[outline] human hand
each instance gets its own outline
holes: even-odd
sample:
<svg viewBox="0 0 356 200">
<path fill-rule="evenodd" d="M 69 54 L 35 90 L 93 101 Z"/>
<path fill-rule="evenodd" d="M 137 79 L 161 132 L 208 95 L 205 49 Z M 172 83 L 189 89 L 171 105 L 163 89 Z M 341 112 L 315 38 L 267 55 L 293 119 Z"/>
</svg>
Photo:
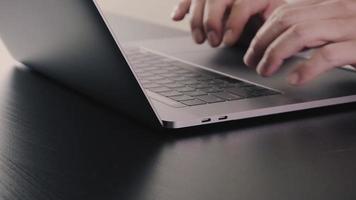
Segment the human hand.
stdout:
<svg viewBox="0 0 356 200">
<path fill-rule="evenodd" d="M 246 64 L 252 67 L 257 67 L 258 73 L 264 76 L 271 76 L 280 68 L 284 60 L 294 55 L 305 48 L 314 48 L 319 47 L 312 55 L 312 57 L 299 65 L 288 77 L 289 84 L 300 85 L 312 80 L 322 73 L 339 66 L 356 64 L 356 0 L 303 0 L 303 1 L 287 4 L 282 6 L 274 11 L 257 33 L 250 46 L 244 58 Z"/>
<path fill-rule="evenodd" d="M 212 47 L 218 47 L 223 41 L 226 45 L 230 46 L 236 43 L 239 39 L 244 30 L 246 25 L 253 16 L 258 15 L 263 19 L 265 19 L 270 15 L 273 10 L 281 5 L 285 4 L 285 0 L 180 0 L 180 2 L 173 12 L 172 15 L 173 20 L 178 21 L 183 20 L 188 13 L 191 13 L 191 20 L 190 20 L 192 35 L 196 43 L 200 44 L 205 42 L 207 38 Z"/>
</svg>

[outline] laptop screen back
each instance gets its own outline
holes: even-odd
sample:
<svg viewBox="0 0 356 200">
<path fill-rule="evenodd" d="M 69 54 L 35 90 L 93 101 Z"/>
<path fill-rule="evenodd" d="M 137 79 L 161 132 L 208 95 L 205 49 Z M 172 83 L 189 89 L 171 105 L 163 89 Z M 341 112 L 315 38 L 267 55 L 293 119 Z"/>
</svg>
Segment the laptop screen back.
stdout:
<svg viewBox="0 0 356 200">
<path fill-rule="evenodd" d="M 0 35 L 2 39 L 14 58 L 35 70 L 48 76 L 65 85 L 118 109 L 141 119 L 151 124 L 157 123 L 158 120 L 125 60 L 93 1 L 89 0 L 0 0 Z"/>
</svg>

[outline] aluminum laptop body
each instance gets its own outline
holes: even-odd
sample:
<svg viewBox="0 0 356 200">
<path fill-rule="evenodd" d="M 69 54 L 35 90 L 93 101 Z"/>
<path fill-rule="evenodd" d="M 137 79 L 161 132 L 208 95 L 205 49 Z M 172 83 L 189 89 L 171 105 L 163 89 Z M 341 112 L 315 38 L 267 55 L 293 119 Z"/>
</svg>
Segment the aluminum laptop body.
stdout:
<svg viewBox="0 0 356 200">
<path fill-rule="evenodd" d="M 120 32 L 126 31 L 110 29 L 110 24 L 120 22 L 112 22 L 105 15 L 99 2 L 88 0 L 0 0 L 0 35 L 13 57 L 27 66 L 67 86 L 155 127 L 179 128 L 268 115 L 339 104 L 352 102 L 356 101 L 356 77 L 355 73 L 340 69 L 334 70 L 315 81 L 303 87 L 294 87 L 287 84 L 285 79 L 286 75 L 296 63 L 302 61 L 302 57 L 290 59 L 276 76 L 267 79 L 258 76 L 255 71 L 246 67 L 242 62 L 242 52 L 237 49 L 220 48 L 214 49 L 204 46 L 194 45 L 190 38 L 168 38 L 124 44 L 120 43 Z M 138 68 L 138 62 L 133 59 L 137 53 L 151 55 L 151 68 L 160 65 L 156 60 L 160 60 L 179 66 L 184 64 L 184 69 L 177 69 L 174 73 L 187 71 L 182 76 L 190 76 L 191 87 L 183 87 L 187 90 L 196 87 L 204 80 L 200 78 L 199 83 L 194 84 L 193 77 L 218 77 L 207 83 L 225 84 L 231 82 L 234 88 L 238 83 L 263 91 L 264 95 L 254 95 L 257 91 L 251 91 L 252 96 L 231 95 L 233 100 L 207 93 L 202 96 L 194 96 L 197 92 L 214 90 L 214 84 L 209 88 L 183 92 L 180 87 L 175 91 L 163 91 L 166 86 L 161 87 L 161 91 L 146 88 L 144 81 L 140 76 L 142 69 Z M 181 97 L 190 97 L 195 99 L 180 101 L 173 94 L 178 92 L 182 93 Z M 227 95 L 225 91 L 217 87 L 221 95 Z M 174 85 L 171 80 L 166 81 L 165 85 Z M 240 91 L 238 87 L 226 91 Z M 163 68 L 164 75 L 171 76 Z M 197 75 L 193 73 L 203 73 L 204 76 Z M 161 79 L 155 75 L 152 79 Z M 198 102 L 205 102 L 195 105 L 190 105 Z"/>
</svg>

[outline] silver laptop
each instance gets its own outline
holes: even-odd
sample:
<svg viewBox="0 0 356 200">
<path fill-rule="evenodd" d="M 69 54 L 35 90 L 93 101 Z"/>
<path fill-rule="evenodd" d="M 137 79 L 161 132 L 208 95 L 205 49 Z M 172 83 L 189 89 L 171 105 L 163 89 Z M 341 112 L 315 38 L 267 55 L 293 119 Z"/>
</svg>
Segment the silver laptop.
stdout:
<svg viewBox="0 0 356 200">
<path fill-rule="evenodd" d="M 178 128 L 222 122 L 333 105 L 356 101 L 356 74 L 339 68 L 334 70 L 315 81 L 303 87 L 291 87 L 285 81 L 286 73 L 303 58 L 294 58 L 287 61 L 282 71 L 272 78 L 262 78 L 242 63 L 242 52 L 236 49 L 221 48 L 213 49 L 206 46 L 194 45 L 190 38 L 169 38 L 131 43 L 120 43 L 120 33 L 126 30 L 112 31 L 99 3 L 89 0 L 0 0 L 0 34 L 12 56 L 27 66 L 67 86 L 155 127 Z"/>
</svg>

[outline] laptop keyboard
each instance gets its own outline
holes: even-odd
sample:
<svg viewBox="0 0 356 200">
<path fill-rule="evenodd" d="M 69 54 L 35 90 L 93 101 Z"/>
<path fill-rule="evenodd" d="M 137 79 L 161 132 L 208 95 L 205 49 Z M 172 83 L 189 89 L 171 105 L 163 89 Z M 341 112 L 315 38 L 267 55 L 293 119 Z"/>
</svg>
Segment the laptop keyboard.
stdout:
<svg viewBox="0 0 356 200">
<path fill-rule="evenodd" d="M 158 97 L 156 100 L 160 100 L 169 105 L 176 107 L 194 106 L 238 100 L 266 96 L 281 94 L 279 92 L 249 83 L 248 82 L 232 78 L 195 67 L 191 65 L 138 48 L 129 48 L 125 51 L 126 53 L 135 73 L 143 87 L 147 90 L 150 97 Z"/>
</svg>

